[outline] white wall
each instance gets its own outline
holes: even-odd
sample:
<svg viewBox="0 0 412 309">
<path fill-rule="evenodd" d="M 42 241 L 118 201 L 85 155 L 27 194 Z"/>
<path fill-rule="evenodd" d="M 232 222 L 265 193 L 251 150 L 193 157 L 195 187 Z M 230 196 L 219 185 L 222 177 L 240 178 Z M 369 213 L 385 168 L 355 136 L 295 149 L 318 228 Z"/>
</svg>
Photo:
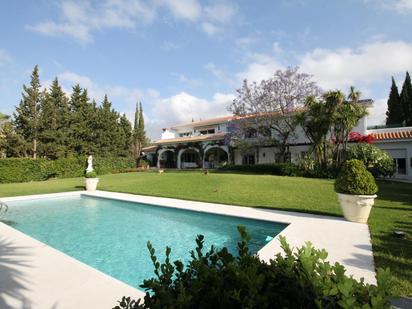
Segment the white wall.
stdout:
<svg viewBox="0 0 412 309">
<path fill-rule="evenodd" d="M 167 129 L 162 132 L 161 139 L 172 139 L 178 137 L 176 131 L 174 130 Z"/>
<path fill-rule="evenodd" d="M 406 176 L 410 178 L 412 178 L 412 168 L 411 164 L 412 156 L 412 140 L 406 140 L 402 141 L 396 140 L 398 141 L 392 141 L 378 142 L 380 141 L 375 142 L 375 145 L 382 149 L 387 150 L 390 155 L 395 158 L 399 158 L 404 157 L 406 158 Z"/>
</svg>

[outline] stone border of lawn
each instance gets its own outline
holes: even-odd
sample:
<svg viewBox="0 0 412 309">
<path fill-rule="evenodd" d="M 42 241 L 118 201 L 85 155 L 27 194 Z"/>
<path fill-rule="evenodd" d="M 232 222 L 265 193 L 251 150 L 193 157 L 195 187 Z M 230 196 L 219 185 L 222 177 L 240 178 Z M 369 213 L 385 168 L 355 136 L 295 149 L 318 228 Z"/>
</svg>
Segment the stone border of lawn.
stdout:
<svg viewBox="0 0 412 309">
<path fill-rule="evenodd" d="M 100 191 L 93 192 L 77 191 L 71 192 L 14 197 L 0 199 L 5 202 L 11 201 L 70 196 L 82 194 L 88 196 L 101 197 L 167 207 L 232 216 L 284 223 L 289 224 L 279 235 L 283 235 L 293 247 L 301 246 L 307 241 L 311 241 L 316 248 L 324 248 L 329 252 L 328 260 L 333 263 L 338 262 L 345 266 L 348 274 L 358 279 L 363 277 L 367 283 L 376 283 L 371 242 L 368 225 L 348 222 L 341 218 L 258 208 L 244 207 L 157 197 Z M 137 298 L 144 296 L 142 292 L 64 254 L 0 222 L 0 239 L 8 243 L 15 248 L 20 248 L 25 251 L 23 259 L 19 253 L 14 256 L 17 260 L 27 259 L 28 267 L 24 264 L 17 263 L 12 266 L 18 273 L 22 281 L 28 283 L 25 289 L 20 289 L 20 295 L 7 298 L 14 307 L 18 307 L 25 303 L 31 304 L 33 308 L 40 308 L 51 307 L 56 304 L 59 308 L 90 307 L 105 307 L 114 305 L 118 299 L 125 295 Z M 275 237 L 257 253 L 261 259 L 267 261 L 275 256 L 281 250 L 278 237 Z M 0 290 L 7 290 L 8 282 L 0 279 L 0 286 Z M 2 278 L 2 266 L 0 262 L 0 278 Z"/>
</svg>

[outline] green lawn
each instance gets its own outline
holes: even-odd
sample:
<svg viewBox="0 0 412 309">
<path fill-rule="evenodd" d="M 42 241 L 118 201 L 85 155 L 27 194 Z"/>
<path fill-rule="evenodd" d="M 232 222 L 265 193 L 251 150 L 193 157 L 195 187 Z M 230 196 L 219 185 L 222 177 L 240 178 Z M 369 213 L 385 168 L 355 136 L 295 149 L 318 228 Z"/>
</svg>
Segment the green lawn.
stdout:
<svg viewBox="0 0 412 309">
<path fill-rule="evenodd" d="M 327 180 L 291 177 L 221 173 L 212 173 L 205 175 L 199 172 L 166 172 L 165 174 L 149 173 L 133 173 L 102 176 L 99 189 L 103 190 L 195 200 L 258 207 L 264 207 L 337 216 L 341 214 L 333 188 L 333 181 Z M 412 296 L 412 184 L 388 182 L 380 182 L 378 198 L 369 219 L 376 266 L 381 267 L 390 267 L 394 276 L 393 292 L 399 295 Z M 21 195 L 79 190 L 83 185 L 83 179 L 79 178 L 17 184 L 0 184 L 0 197 Z M 408 232 L 408 237 L 404 239 L 399 239 L 392 235 L 396 228 Z"/>
</svg>

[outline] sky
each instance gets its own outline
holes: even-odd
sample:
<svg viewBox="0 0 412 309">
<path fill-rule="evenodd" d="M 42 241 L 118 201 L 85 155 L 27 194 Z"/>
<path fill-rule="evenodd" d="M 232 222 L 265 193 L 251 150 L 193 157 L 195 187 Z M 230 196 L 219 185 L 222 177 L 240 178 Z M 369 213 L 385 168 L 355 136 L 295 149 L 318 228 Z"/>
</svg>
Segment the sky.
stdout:
<svg viewBox="0 0 412 309">
<path fill-rule="evenodd" d="M 27 84 L 33 67 L 39 64 L 42 86 L 47 87 L 56 75 L 67 94 L 76 82 L 88 89 L 90 96 L 100 102 L 106 92 L 115 109 L 132 119 L 136 102 L 142 101 L 148 135 L 154 139 L 159 138 L 162 127 L 184 122 L 229 114 L 227 108 L 245 78 L 257 82 L 270 77 L 277 70 L 298 65 L 301 72 L 310 74 L 324 90 L 339 89 L 346 91 L 352 85 L 362 92 L 362 98 L 372 98 L 376 105 L 369 117 L 369 125 L 384 123 L 387 99 L 393 75 L 400 89 L 407 70 L 412 71 L 412 0 L 274 0 L 270 1 L 192 0 L 104 0 L 97 1 L 17 0 L 13 1 L 0 1 L 0 112 L 12 114 L 21 97 L 22 85 Z"/>
</svg>

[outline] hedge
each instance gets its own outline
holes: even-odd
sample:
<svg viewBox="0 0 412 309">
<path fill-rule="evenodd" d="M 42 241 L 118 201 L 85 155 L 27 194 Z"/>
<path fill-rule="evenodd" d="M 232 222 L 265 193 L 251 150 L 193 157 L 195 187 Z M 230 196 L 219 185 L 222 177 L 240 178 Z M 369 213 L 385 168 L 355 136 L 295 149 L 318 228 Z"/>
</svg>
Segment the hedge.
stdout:
<svg viewBox="0 0 412 309">
<path fill-rule="evenodd" d="M 80 177 L 84 175 L 87 164 L 87 157 L 74 157 L 60 158 L 56 160 L 21 158 L 6 158 L 0 159 L 0 183 L 24 182 L 45 180 L 56 177 L 61 178 Z M 93 162 L 93 166 L 98 175 L 107 174 L 113 172 L 122 172 L 128 169 L 135 167 L 135 162 L 132 158 L 118 157 L 112 157 L 102 158 L 96 157 Z"/>
<path fill-rule="evenodd" d="M 218 169 L 220 171 L 227 171 L 247 173 L 254 174 L 265 174 L 283 176 L 298 176 L 312 178 L 322 178 L 335 179 L 340 169 L 336 167 L 322 168 L 316 168 L 312 170 L 305 170 L 301 167 L 295 164 L 291 163 L 274 163 L 272 164 L 266 164 L 244 165 L 229 165 L 223 166 Z"/>
<path fill-rule="evenodd" d="M 223 166 L 218 169 L 221 171 L 230 171 L 250 173 L 257 174 L 265 174 L 285 176 L 299 176 L 300 174 L 298 166 L 294 164 L 290 163 L 277 163 L 275 164 L 266 164 L 244 165 L 229 165 Z"/>
</svg>

